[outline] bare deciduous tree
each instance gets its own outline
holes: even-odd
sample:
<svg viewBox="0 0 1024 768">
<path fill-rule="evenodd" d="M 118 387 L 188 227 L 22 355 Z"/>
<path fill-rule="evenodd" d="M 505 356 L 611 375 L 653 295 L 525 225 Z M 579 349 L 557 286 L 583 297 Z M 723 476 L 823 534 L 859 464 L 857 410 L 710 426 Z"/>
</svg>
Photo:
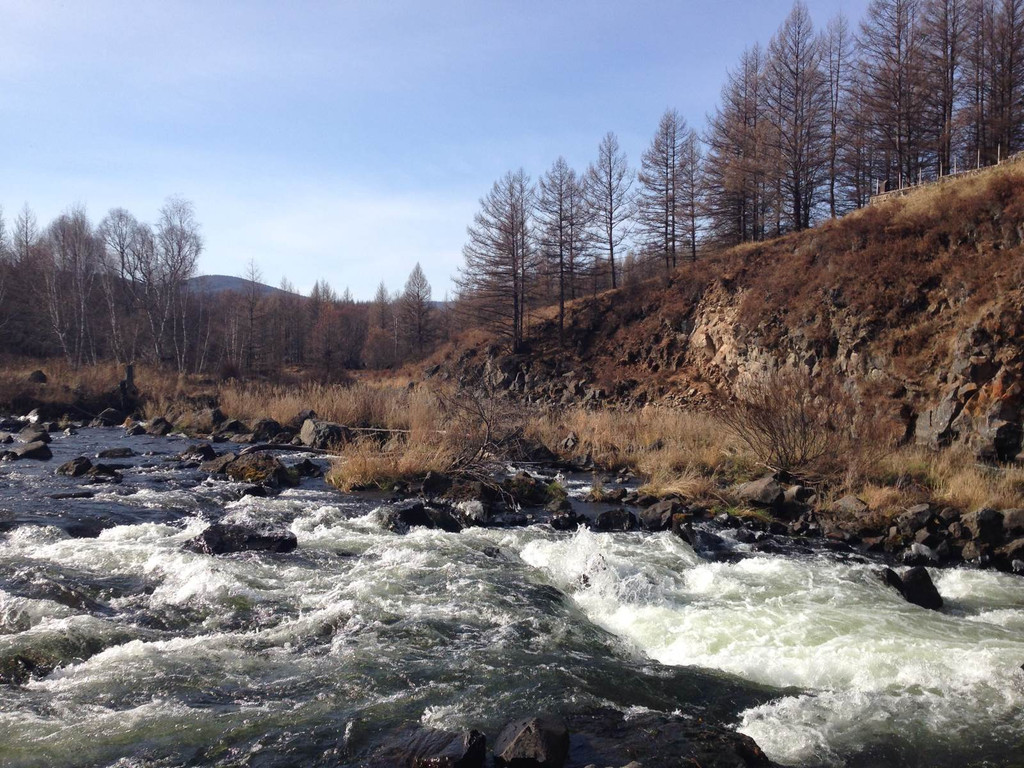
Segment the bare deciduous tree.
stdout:
<svg viewBox="0 0 1024 768">
<path fill-rule="evenodd" d="M 457 279 L 463 302 L 477 322 L 498 331 L 507 339 L 512 350 L 517 352 L 521 348 L 525 333 L 525 310 L 535 266 L 535 251 L 533 227 L 534 191 L 527 174 L 522 169 L 507 174 L 494 184 L 491 190 L 480 202 L 480 209 L 468 231 L 469 239 L 463 250 L 464 264 Z"/>
<path fill-rule="evenodd" d="M 399 303 L 400 325 L 406 348 L 415 360 L 423 356 L 433 336 L 433 309 L 431 301 L 431 287 L 419 263 L 417 263 L 408 278 Z"/>
<path fill-rule="evenodd" d="M 600 142 L 597 160 L 588 168 L 586 180 L 587 195 L 594 217 L 594 225 L 599 233 L 598 239 L 601 249 L 605 252 L 610 272 L 612 289 L 617 287 L 615 254 L 617 249 L 629 234 L 629 225 L 633 211 L 633 201 L 631 191 L 634 179 L 634 175 L 614 133 L 608 132 Z"/>
</svg>

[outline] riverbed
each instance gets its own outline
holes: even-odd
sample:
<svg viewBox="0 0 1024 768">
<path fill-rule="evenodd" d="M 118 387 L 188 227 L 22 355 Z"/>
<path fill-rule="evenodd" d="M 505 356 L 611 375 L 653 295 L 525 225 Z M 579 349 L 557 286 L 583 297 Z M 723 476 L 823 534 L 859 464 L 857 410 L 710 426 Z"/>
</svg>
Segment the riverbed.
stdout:
<svg viewBox="0 0 1024 768">
<path fill-rule="evenodd" d="M 930 572 L 946 605 L 939 613 L 910 605 L 877 577 L 878 562 L 819 549 L 771 555 L 752 551 L 725 531 L 727 558 L 699 553 L 673 534 L 558 532 L 547 526 L 391 533 L 380 525 L 382 497 L 340 494 L 313 477 L 272 497 L 243 496 L 244 486 L 212 478 L 171 458 L 193 442 L 183 438 L 125 437 L 120 429 L 94 428 L 55 438 L 48 463 L 24 460 L 0 465 L 0 662 L 22 655 L 39 666 L 19 684 L 0 687 L 0 764 L 7 766 L 223 766 L 360 765 L 395 729 L 414 724 L 456 730 L 475 728 L 491 736 L 513 717 L 611 706 L 626 713 L 652 710 L 719 722 L 750 736 L 779 764 L 806 766 L 1020 765 L 1024 734 L 1024 580 L 1014 575 L 958 568 Z M 296 534 L 299 548 L 287 554 L 245 553 L 214 557 L 181 547 L 213 521 L 281 525 Z M 109 460 L 124 480 L 94 484 L 53 474 L 62 461 L 120 446 L 137 455 Z M 585 483 L 569 482 L 571 493 L 582 498 Z"/>
</svg>

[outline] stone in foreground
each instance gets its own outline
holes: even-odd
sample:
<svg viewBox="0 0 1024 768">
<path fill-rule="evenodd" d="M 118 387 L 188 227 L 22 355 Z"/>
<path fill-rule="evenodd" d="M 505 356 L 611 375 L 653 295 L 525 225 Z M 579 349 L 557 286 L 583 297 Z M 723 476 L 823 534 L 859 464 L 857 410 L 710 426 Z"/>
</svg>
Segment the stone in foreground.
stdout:
<svg viewBox="0 0 1024 768">
<path fill-rule="evenodd" d="M 484 736 L 476 730 L 459 733 L 429 728 L 415 728 L 398 734 L 374 755 L 369 764 L 375 768 L 408 767 L 415 768 L 483 768 L 486 760 L 486 741 Z"/>
<path fill-rule="evenodd" d="M 196 537 L 184 545 L 186 549 L 203 554 L 217 555 L 247 551 L 265 551 L 279 553 L 291 552 L 298 546 L 295 534 L 285 529 L 258 529 L 243 525 L 218 523 L 210 526 Z"/>
<path fill-rule="evenodd" d="M 514 768 L 561 768 L 565 763 L 569 753 L 570 738 L 566 723 L 560 718 L 542 716 L 515 721 L 508 724 L 499 735 L 493 747 L 496 765 Z"/>
</svg>

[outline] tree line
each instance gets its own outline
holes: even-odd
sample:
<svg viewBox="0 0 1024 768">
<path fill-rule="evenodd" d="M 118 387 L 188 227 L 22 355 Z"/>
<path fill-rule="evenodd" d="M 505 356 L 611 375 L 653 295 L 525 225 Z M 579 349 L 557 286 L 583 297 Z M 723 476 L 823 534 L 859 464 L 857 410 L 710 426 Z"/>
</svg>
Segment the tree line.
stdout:
<svg viewBox="0 0 1024 768">
<path fill-rule="evenodd" d="M 268 289 L 254 260 L 248 263 L 240 290 L 212 293 L 193 280 L 205 244 L 192 202 L 171 197 L 158 212 L 154 223 L 143 222 L 125 208 L 113 208 L 95 225 L 82 206 L 73 206 L 43 227 L 27 204 L 9 223 L 0 209 L 0 354 L 39 357 L 63 356 L 73 368 L 107 359 L 123 363 L 149 362 L 185 373 L 204 373 L 224 376 L 276 376 L 290 368 L 313 372 L 323 379 L 336 379 L 349 369 L 394 367 L 423 358 L 450 334 L 450 315 L 445 304 L 432 301 L 431 287 L 420 265 L 416 263 L 402 291 L 391 293 L 382 282 L 372 302 L 356 302 L 347 289 L 340 295 L 323 279 L 305 297 L 285 279 L 278 290 Z"/>
<path fill-rule="evenodd" d="M 458 280 L 460 305 L 474 321 L 502 333 L 513 349 L 521 348 L 529 306 L 558 304 L 559 329 L 564 329 L 564 303 L 580 295 L 673 269 L 683 260 L 697 260 L 700 249 L 726 247 L 801 230 L 868 204 L 871 195 L 992 163 L 1024 149 L 1024 0 L 873 0 L 855 32 L 842 14 L 817 29 L 804 2 L 798 0 L 765 48 L 754 44 L 727 73 L 719 101 L 699 133 L 673 108 L 665 112 L 636 169 L 632 167 L 613 132 L 601 139 L 595 160 L 580 173 L 559 157 L 535 184 L 522 168 L 494 182 L 469 228 Z"/>
</svg>

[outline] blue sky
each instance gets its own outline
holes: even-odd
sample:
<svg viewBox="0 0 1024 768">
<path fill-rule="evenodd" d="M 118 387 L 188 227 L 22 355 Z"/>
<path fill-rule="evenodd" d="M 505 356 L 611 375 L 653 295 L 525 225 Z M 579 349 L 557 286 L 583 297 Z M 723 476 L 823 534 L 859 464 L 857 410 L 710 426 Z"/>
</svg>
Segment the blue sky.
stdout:
<svg viewBox="0 0 1024 768">
<path fill-rule="evenodd" d="M 521 165 L 536 179 L 560 153 L 578 168 L 586 167 L 605 131 L 614 130 L 634 164 L 666 107 L 675 107 L 697 128 L 714 107 L 726 70 L 754 41 L 766 42 L 791 8 L 790 0 L 719 0 L 715 2 L 581 2 L 566 0 L 310 2 L 103 2 L 99 0 L 0 0 L 0 201 L 8 222 L 27 201 L 43 224 L 71 204 L 83 204 L 96 221 L 112 206 L 126 206 L 140 218 L 153 221 L 164 198 L 177 194 L 194 201 L 207 241 L 200 272 L 240 275 L 253 257 L 270 284 L 286 276 L 304 292 L 319 278 L 368 299 L 381 279 L 398 290 L 416 261 L 421 262 L 440 299 L 460 262 L 466 226 L 495 177 Z M 808 0 L 819 27 L 840 9 L 856 24 L 868 0 Z"/>
</svg>

